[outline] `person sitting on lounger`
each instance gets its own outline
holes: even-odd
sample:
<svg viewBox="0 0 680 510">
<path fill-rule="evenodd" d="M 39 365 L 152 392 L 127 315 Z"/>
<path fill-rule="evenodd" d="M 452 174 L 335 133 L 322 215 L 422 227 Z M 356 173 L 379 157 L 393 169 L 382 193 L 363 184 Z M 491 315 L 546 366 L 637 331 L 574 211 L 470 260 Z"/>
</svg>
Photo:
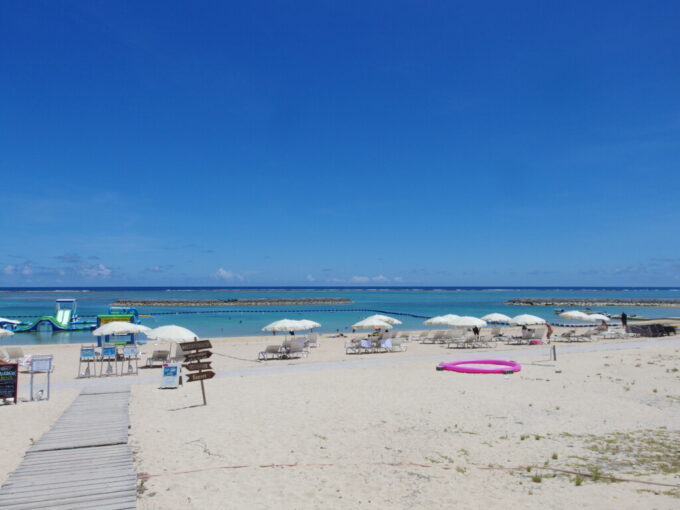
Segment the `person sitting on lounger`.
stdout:
<svg viewBox="0 0 680 510">
<path fill-rule="evenodd" d="M 607 321 L 602 320 L 601 324 L 597 327 L 598 331 L 602 331 L 601 332 L 609 330 L 608 329 L 608 324 L 605 322 Z"/>
</svg>

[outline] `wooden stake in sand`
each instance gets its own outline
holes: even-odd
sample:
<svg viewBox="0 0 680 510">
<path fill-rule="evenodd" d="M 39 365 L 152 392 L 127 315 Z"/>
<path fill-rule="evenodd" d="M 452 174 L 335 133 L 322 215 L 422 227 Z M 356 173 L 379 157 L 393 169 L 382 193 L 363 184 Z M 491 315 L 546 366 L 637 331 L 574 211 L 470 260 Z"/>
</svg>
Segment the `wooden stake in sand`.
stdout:
<svg viewBox="0 0 680 510">
<path fill-rule="evenodd" d="M 189 362 L 182 366 L 188 370 L 195 371 L 187 375 L 187 382 L 200 381 L 203 400 L 203 405 L 207 405 L 204 384 L 204 380 L 213 378 L 215 374 L 211 369 L 211 362 L 201 362 L 201 360 L 212 357 L 212 352 L 205 350 L 212 347 L 210 341 L 206 340 L 201 341 L 195 340 L 196 341 L 181 343 L 179 344 L 183 351 L 195 351 L 186 353 L 185 360 Z"/>
</svg>

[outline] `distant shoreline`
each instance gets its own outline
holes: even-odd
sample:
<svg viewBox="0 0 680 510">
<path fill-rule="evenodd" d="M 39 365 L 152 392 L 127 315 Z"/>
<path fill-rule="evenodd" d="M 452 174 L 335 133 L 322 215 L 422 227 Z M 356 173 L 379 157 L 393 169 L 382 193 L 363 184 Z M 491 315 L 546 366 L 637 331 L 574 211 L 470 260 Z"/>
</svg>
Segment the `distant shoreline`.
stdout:
<svg viewBox="0 0 680 510">
<path fill-rule="evenodd" d="M 522 306 L 572 306 L 579 307 L 602 306 L 619 306 L 642 307 L 680 307 L 680 299 L 590 299 L 586 298 L 569 300 L 570 299 L 550 298 L 515 298 L 504 302 L 505 305 Z"/>
<path fill-rule="evenodd" d="M 650 291 L 671 292 L 675 291 L 680 292 L 680 287 L 656 287 L 652 286 L 640 287 L 620 286 L 622 287 L 554 286 L 442 286 L 423 285 L 421 286 L 284 286 L 223 287 L 215 286 L 196 287 L 136 286 L 110 286 L 90 287 L 84 286 L 4 287 L 0 287 L 0 293 L 77 293 L 100 292 L 231 292 L 235 293 L 248 292 L 317 292 L 321 293 L 334 292 L 458 292 L 474 291 L 489 292 L 522 291 L 555 292 L 592 292 L 609 291 L 622 292 L 643 290 Z"/>
</svg>

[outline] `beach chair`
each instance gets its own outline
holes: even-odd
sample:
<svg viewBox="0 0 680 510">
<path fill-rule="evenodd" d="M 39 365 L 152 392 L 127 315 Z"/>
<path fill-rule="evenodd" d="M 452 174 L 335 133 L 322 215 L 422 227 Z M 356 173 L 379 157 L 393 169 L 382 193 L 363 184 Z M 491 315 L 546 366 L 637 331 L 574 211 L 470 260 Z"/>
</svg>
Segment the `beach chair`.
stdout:
<svg viewBox="0 0 680 510">
<path fill-rule="evenodd" d="M 17 363 L 30 357 L 24 354 L 22 347 L 6 347 L 7 356 L 9 361 L 13 363 Z"/>
<path fill-rule="evenodd" d="M 286 353 L 289 358 L 297 358 L 306 357 L 308 354 L 308 349 L 307 351 L 304 345 L 299 342 L 292 342 L 289 349 L 287 353 Z"/>
<path fill-rule="evenodd" d="M 308 353 L 309 351 L 308 344 L 308 340 L 306 336 L 290 336 L 283 341 L 282 346 L 288 354 L 293 347 L 297 352 L 302 345 L 303 350 Z"/>
<path fill-rule="evenodd" d="M 491 333 L 494 342 L 507 342 L 508 338 L 503 332 L 502 328 L 498 327 L 493 327 Z"/>
<path fill-rule="evenodd" d="M 171 358 L 171 361 L 176 363 L 180 363 L 184 362 L 185 358 L 185 353 L 179 343 L 175 343 L 174 348 L 174 353 Z"/>
<path fill-rule="evenodd" d="M 392 349 L 393 343 L 392 337 L 385 337 L 381 339 L 377 339 L 373 340 L 373 353 L 383 353 L 388 352 Z"/>
<path fill-rule="evenodd" d="M 96 367 L 95 363 L 97 359 L 97 353 L 94 345 L 86 345 L 80 347 L 80 352 L 77 378 L 86 378 L 96 376 Z M 83 365 L 85 365 L 85 369 L 83 370 Z"/>
<path fill-rule="evenodd" d="M 402 341 L 402 343 L 407 343 L 411 341 L 414 337 L 415 336 L 409 333 L 410 332 L 403 331 L 396 334 L 395 337 L 396 338 Z"/>
<path fill-rule="evenodd" d="M 264 361 L 272 359 L 282 359 L 286 353 L 286 349 L 281 345 L 267 345 L 264 351 L 259 352 L 258 356 L 258 360 Z"/>
<path fill-rule="evenodd" d="M 471 332 L 467 332 L 464 337 L 462 341 L 457 345 L 464 348 L 474 348 L 478 347 L 478 338 L 475 334 Z"/>
<path fill-rule="evenodd" d="M 553 341 L 556 342 L 573 342 L 575 339 L 575 330 L 569 330 L 553 337 Z"/>
<path fill-rule="evenodd" d="M 465 335 L 465 330 L 456 329 L 458 330 L 453 330 L 445 342 L 445 346 L 448 348 L 460 347 L 460 344 L 464 343 Z"/>
<path fill-rule="evenodd" d="M 440 333 L 437 331 L 431 331 L 421 335 L 419 339 L 422 344 L 425 344 L 434 343 L 434 338 L 437 333 Z"/>
<path fill-rule="evenodd" d="M 319 346 L 318 341 L 318 334 L 316 333 L 310 333 L 307 338 L 307 343 L 308 347 L 312 348 L 316 348 Z"/>
<path fill-rule="evenodd" d="M 446 339 L 447 331 L 437 330 L 432 335 L 427 337 L 427 341 L 423 341 L 423 343 L 446 343 Z"/>
<path fill-rule="evenodd" d="M 102 347 L 98 360 L 99 362 L 99 377 L 118 375 L 118 370 L 117 363 L 118 357 L 117 346 L 107 345 Z M 103 367 L 106 362 L 106 368 Z"/>
<path fill-rule="evenodd" d="M 162 364 L 170 362 L 170 350 L 154 350 L 151 356 L 147 358 L 145 366 L 149 368 L 156 366 L 156 363 L 160 363 L 162 367 Z"/>
<path fill-rule="evenodd" d="M 374 344 L 372 339 L 366 338 L 362 338 L 360 339 L 355 339 L 349 342 L 346 346 L 346 353 L 349 354 L 374 353 Z"/>
<path fill-rule="evenodd" d="M 487 335 L 481 333 L 476 342 L 479 347 L 486 347 L 495 346 L 498 337 L 491 333 Z"/>
<path fill-rule="evenodd" d="M 29 367 L 32 355 L 26 355 L 21 347 L 16 347 L 6 346 L 7 359 L 9 363 L 17 363 L 19 366 L 19 370 L 25 370 Z"/>
<path fill-rule="evenodd" d="M 507 344 L 517 345 L 521 345 L 528 344 L 531 340 L 533 338 L 534 330 L 528 329 L 522 331 L 522 335 L 517 337 L 517 336 L 510 337 Z"/>
<path fill-rule="evenodd" d="M 121 376 L 125 373 L 129 375 L 138 375 L 138 369 L 139 353 L 137 345 L 127 345 L 122 347 L 122 357 Z M 134 367 L 132 366 L 134 361 Z"/>
<path fill-rule="evenodd" d="M 600 332 L 598 329 L 594 328 L 586 331 L 578 336 L 579 340 L 582 341 L 592 341 L 597 339 L 596 337 Z"/>
<path fill-rule="evenodd" d="M 403 352 L 407 350 L 407 343 L 405 339 L 403 338 L 392 338 L 394 339 L 389 339 L 391 340 L 391 344 L 388 349 L 390 352 L 394 352 L 398 351 Z"/>
<path fill-rule="evenodd" d="M 531 340 L 542 340 L 547 330 L 543 329 L 536 329 L 532 331 Z"/>
<path fill-rule="evenodd" d="M 360 351 L 360 344 L 358 340 L 357 339 L 353 339 L 346 342 L 345 343 L 345 351 L 347 355 L 352 354 L 358 354 Z"/>
</svg>

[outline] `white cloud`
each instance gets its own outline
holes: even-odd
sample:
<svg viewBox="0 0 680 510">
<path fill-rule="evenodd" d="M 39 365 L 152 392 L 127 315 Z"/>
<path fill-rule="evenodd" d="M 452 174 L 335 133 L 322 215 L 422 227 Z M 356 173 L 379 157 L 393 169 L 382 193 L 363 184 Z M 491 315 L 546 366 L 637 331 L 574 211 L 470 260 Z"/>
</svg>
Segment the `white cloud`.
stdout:
<svg viewBox="0 0 680 510">
<path fill-rule="evenodd" d="M 306 280 L 310 282 L 314 282 L 316 280 L 314 276 L 310 274 L 309 273 L 306 277 Z"/>
<path fill-rule="evenodd" d="M 393 281 L 396 282 L 403 282 L 403 278 L 401 276 L 397 276 L 393 278 Z"/>
<path fill-rule="evenodd" d="M 384 275 L 380 274 L 372 277 L 366 276 L 353 276 L 351 279 L 352 282 L 357 283 L 366 283 L 371 281 L 376 282 L 388 282 L 392 280 Z"/>
<path fill-rule="evenodd" d="M 96 265 L 84 265 L 80 271 L 82 275 L 87 277 L 94 278 L 107 278 L 111 276 L 112 270 L 108 267 L 103 264 L 98 264 Z"/>
<path fill-rule="evenodd" d="M 17 275 L 19 274 L 25 276 L 29 276 L 33 274 L 33 269 L 30 263 L 27 262 L 21 265 L 6 265 L 3 269 L 3 273 L 6 275 Z"/>
<path fill-rule="evenodd" d="M 227 281 L 244 281 L 244 276 L 231 270 L 226 270 L 223 268 L 219 268 L 214 275 L 215 278 L 221 279 Z"/>
</svg>

